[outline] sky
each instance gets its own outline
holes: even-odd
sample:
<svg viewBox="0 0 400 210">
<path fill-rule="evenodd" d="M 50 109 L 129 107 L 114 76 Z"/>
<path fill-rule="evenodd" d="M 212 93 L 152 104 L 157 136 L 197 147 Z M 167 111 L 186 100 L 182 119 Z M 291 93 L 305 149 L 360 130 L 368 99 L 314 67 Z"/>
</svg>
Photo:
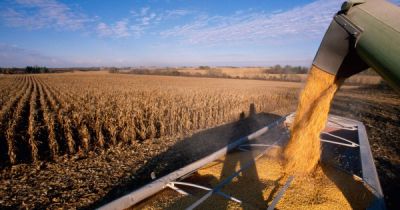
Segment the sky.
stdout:
<svg viewBox="0 0 400 210">
<path fill-rule="evenodd" d="M 222 66 L 267 66 L 276 64 L 309 66 L 315 54 L 321 40 L 334 14 L 340 7 L 342 0 L 295 0 L 291 1 L 259 0 L 122 0 L 115 1 L 77 0 L 0 0 L 0 67 L 23 67 L 29 65 L 35 65 L 51 67 L 84 67 L 107 66 L 123 67 L 132 66 L 195 66 L 199 65 Z M 392 0 L 399 5 L 400 0 Z"/>
</svg>

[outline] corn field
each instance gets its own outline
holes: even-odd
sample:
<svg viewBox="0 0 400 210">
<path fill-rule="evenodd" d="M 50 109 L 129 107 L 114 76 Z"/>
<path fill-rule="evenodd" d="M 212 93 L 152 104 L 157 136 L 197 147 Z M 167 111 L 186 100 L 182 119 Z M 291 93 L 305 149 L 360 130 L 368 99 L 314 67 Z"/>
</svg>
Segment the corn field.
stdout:
<svg viewBox="0 0 400 210">
<path fill-rule="evenodd" d="M 250 104 L 254 104 L 258 112 L 278 113 L 283 109 L 294 105 L 297 94 L 297 88 L 289 86 L 282 88 L 268 81 L 172 77 L 133 75 L 124 75 L 100 73 L 70 73 L 66 74 L 1 76 L 0 82 L 0 165 L 10 165 L 33 162 L 41 160 L 52 160 L 56 161 L 61 157 L 102 151 L 110 147 L 134 144 L 145 140 L 180 134 L 188 134 L 194 131 L 211 127 L 238 120 L 240 113 L 248 111 Z"/>
</svg>

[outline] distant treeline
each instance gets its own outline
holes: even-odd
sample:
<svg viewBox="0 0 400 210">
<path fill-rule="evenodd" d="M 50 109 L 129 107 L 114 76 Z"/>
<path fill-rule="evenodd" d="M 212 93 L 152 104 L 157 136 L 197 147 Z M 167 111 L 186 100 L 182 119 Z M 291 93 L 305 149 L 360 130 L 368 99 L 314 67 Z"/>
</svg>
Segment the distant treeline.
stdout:
<svg viewBox="0 0 400 210">
<path fill-rule="evenodd" d="M 209 68 L 205 73 L 195 72 L 196 73 L 190 72 L 182 72 L 177 70 L 167 69 L 169 70 L 163 69 L 137 69 L 128 71 L 124 71 L 114 70 L 109 73 L 115 73 L 147 75 L 175 76 L 193 77 L 214 78 L 237 79 L 261 80 L 277 81 L 302 82 L 302 76 L 298 74 L 271 74 L 263 73 L 259 75 L 248 76 L 246 75 L 240 76 L 230 75 L 221 71 L 221 69 L 217 69 Z"/>
<path fill-rule="evenodd" d="M 264 73 L 271 74 L 305 74 L 307 73 L 309 68 L 301 66 L 294 66 L 286 65 L 284 66 L 276 65 L 264 70 Z"/>
<path fill-rule="evenodd" d="M 286 66 L 282 67 L 277 65 L 270 68 L 260 71 L 260 74 L 254 75 L 231 75 L 218 68 L 206 66 L 200 66 L 196 69 L 192 69 L 192 71 L 182 71 L 182 69 L 176 68 L 157 68 L 159 69 L 152 68 L 118 69 L 116 68 L 108 69 L 110 73 L 135 74 L 144 75 L 178 76 L 193 77 L 220 78 L 235 79 L 267 80 L 274 81 L 302 82 L 307 78 L 308 68 L 299 66 Z M 374 77 L 377 75 L 374 70 L 370 69 L 362 72 L 346 80 L 346 84 L 350 85 L 369 84 L 377 84 L 381 80 L 380 77 Z"/>
<path fill-rule="evenodd" d="M 175 69 L 166 68 L 164 69 L 136 69 L 128 71 L 120 71 L 115 69 L 108 71 L 111 73 L 124 73 L 133 74 L 152 75 L 173 76 L 178 76 L 197 77 L 201 77 L 222 78 L 235 78 L 225 73 L 223 73 L 221 69 L 207 68 L 202 68 L 202 70 L 208 70 L 203 74 L 199 72 L 192 73 L 186 72 L 182 72 Z"/>
<path fill-rule="evenodd" d="M 189 74 L 186 75 L 186 73 L 171 69 L 136 69 L 132 70 L 123 72 L 125 73 L 132 74 L 151 75 L 156 75 L 173 76 L 189 76 Z M 115 70 L 111 70 L 108 72 L 115 73 L 122 73 L 121 71 L 117 70 L 113 69 Z"/>
<path fill-rule="evenodd" d="M 302 77 L 297 74 L 271 74 L 263 73 L 259 75 L 251 76 L 245 76 L 247 75 L 239 76 L 231 75 L 224 73 L 221 69 L 208 67 L 202 67 L 201 69 L 207 71 L 200 73 L 202 72 L 189 72 L 179 71 L 176 69 L 171 68 L 159 69 L 137 69 L 126 71 L 128 70 L 119 70 L 117 69 L 109 70 L 110 73 L 134 74 L 145 75 L 150 75 L 173 76 L 196 77 L 211 78 L 215 78 L 238 79 L 243 79 L 260 80 L 283 81 L 287 81 L 298 82 L 302 81 Z"/>
<path fill-rule="evenodd" d="M 149 75 L 179 76 L 196 77 L 226 78 L 243 79 L 257 79 L 266 80 L 265 76 L 261 74 L 257 76 L 248 77 L 246 76 L 235 76 L 225 73 L 217 67 L 203 66 L 199 66 L 197 69 L 202 71 L 196 72 L 196 70 L 191 72 L 187 72 L 181 71 L 177 68 L 164 68 L 154 69 L 138 68 L 128 71 L 115 68 L 108 71 L 111 73 L 121 73 Z M 283 80 L 280 78 L 282 74 L 286 81 L 290 81 L 293 79 L 288 79 L 283 75 L 292 74 L 305 74 L 308 72 L 308 68 L 300 66 L 291 66 L 287 65 L 282 67 L 279 64 L 274 66 L 266 69 L 262 71 L 263 74 L 268 75 L 268 80 Z M 300 80 L 297 78 L 293 80 L 295 81 Z M 278 76 L 269 75 L 271 74 L 275 74 Z"/>
<path fill-rule="evenodd" d="M 309 69 L 308 67 L 299 66 L 295 66 L 285 65 L 286 66 L 275 65 L 268 69 L 266 69 L 265 68 L 264 73 L 271 74 L 307 74 Z M 366 70 L 359 73 L 359 75 L 377 75 L 377 73 L 372 69 L 370 68 Z"/>
<path fill-rule="evenodd" d="M 293 66 L 287 65 L 283 66 L 279 65 L 274 65 L 276 66 L 273 66 L 264 70 L 264 73 L 269 74 L 305 74 L 308 72 L 308 68 L 303 66 Z M 218 69 L 207 66 L 199 66 L 198 69 L 201 70 L 205 70 Z"/>
<path fill-rule="evenodd" d="M 48 68 L 44 66 L 28 66 L 24 68 L 18 68 L 14 67 L 10 68 L 1 68 L 0 66 L 0 74 L 31 74 L 50 73 L 60 73 L 78 71 L 98 71 L 101 69 L 97 67 L 81 68 Z"/>
<path fill-rule="evenodd" d="M 0 73 L 7 74 L 32 74 L 47 73 L 51 73 L 51 72 L 47 67 L 41 66 L 28 66 L 24 68 L 0 68 Z"/>
</svg>

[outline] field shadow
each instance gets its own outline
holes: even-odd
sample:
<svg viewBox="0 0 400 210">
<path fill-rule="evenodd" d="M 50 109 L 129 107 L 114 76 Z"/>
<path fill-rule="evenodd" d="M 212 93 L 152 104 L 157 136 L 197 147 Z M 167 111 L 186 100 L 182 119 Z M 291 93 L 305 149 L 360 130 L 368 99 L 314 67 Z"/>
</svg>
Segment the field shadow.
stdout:
<svg viewBox="0 0 400 210">
<path fill-rule="evenodd" d="M 235 185 L 245 187 L 249 184 L 248 180 L 252 180 L 251 186 L 252 192 L 252 199 L 259 201 L 264 201 L 263 194 L 264 184 L 260 180 L 256 167 L 250 167 L 246 169 L 245 175 L 237 176 L 236 178 Z M 221 177 L 226 177 L 233 173 L 237 170 L 236 167 L 238 164 L 240 168 L 246 167 L 247 164 L 255 165 L 255 161 L 251 152 L 244 152 L 240 158 L 236 158 L 235 156 L 231 155 L 227 155 L 225 160 L 223 166 L 221 173 Z M 243 115 L 240 116 L 240 121 L 236 126 L 240 128 L 244 132 L 247 134 L 254 132 L 253 128 L 258 127 L 257 115 L 254 104 L 250 104 L 249 115 L 247 118 Z M 223 209 L 227 209 L 229 204 L 228 200 L 224 198 L 224 202 L 217 207 Z M 243 205 L 243 209 L 247 209 L 247 207 Z M 264 208 L 267 208 L 266 201 Z"/>
<path fill-rule="evenodd" d="M 198 132 L 178 142 L 164 152 L 147 161 L 144 165 L 134 172 L 134 178 L 129 181 L 114 186 L 105 196 L 89 205 L 80 209 L 93 209 L 101 206 L 131 192 L 152 181 L 151 174 L 155 175 L 157 177 L 161 177 L 182 167 L 220 149 L 228 144 L 261 128 L 280 118 L 281 116 L 275 114 L 265 113 L 256 113 L 255 105 L 251 103 L 247 118 L 245 112 L 241 113 L 237 121 Z M 257 172 L 253 170 L 252 175 L 257 176 Z M 233 170 L 229 168 L 224 168 L 224 170 Z M 262 189 L 258 189 L 261 195 Z"/>
</svg>

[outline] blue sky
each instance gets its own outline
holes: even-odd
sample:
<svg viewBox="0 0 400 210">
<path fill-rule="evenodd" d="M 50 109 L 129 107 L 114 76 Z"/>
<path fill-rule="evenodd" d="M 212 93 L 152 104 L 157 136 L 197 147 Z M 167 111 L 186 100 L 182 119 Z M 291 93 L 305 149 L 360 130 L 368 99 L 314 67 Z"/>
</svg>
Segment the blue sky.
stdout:
<svg viewBox="0 0 400 210">
<path fill-rule="evenodd" d="M 311 62 L 324 33 L 333 15 L 340 7 L 342 0 L 298 0 L 294 1 L 254 0 L 219 1 L 211 0 L 129 0 L 107 1 L 83 0 L 79 1 L 69 0 L 0 0 L 0 66 L 4 67 L 34 65 L 40 65 L 52 67 L 101 66 L 185 66 L 198 65 L 265 66 L 279 64 L 301 65 L 308 66 Z"/>
</svg>

